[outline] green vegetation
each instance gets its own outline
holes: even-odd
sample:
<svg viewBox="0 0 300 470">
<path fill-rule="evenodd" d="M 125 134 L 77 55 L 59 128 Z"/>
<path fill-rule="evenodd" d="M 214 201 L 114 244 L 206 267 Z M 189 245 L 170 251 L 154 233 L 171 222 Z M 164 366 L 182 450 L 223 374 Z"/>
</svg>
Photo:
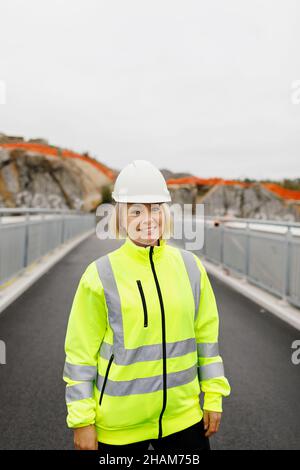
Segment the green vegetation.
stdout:
<svg viewBox="0 0 300 470">
<path fill-rule="evenodd" d="M 110 185 L 106 185 L 104 186 L 103 186 L 101 191 L 102 199 L 102 203 L 111 203 L 112 201 L 112 190 Z"/>
</svg>

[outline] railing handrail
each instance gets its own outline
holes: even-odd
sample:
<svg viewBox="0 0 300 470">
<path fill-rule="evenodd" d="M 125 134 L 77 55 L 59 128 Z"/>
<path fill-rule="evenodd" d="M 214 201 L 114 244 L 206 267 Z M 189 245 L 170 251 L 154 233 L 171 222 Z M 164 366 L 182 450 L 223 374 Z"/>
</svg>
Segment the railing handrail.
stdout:
<svg viewBox="0 0 300 470">
<path fill-rule="evenodd" d="M 57 214 L 55 213 L 64 214 L 91 214 L 90 212 L 86 212 L 78 209 L 56 209 L 50 208 L 52 209 L 42 208 L 29 208 L 25 207 L 15 208 L 6 208 L 0 207 L 0 214 L 37 214 L 42 213 Z"/>
<path fill-rule="evenodd" d="M 204 216 L 204 221 L 207 220 L 213 220 L 223 222 L 233 222 L 251 224 L 272 225 L 276 225 L 288 227 L 295 227 L 300 228 L 300 223 L 296 222 L 283 221 L 273 220 L 267 219 L 269 220 L 258 219 L 248 218 L 244 218 L 217 216 Z"/>
</svg>

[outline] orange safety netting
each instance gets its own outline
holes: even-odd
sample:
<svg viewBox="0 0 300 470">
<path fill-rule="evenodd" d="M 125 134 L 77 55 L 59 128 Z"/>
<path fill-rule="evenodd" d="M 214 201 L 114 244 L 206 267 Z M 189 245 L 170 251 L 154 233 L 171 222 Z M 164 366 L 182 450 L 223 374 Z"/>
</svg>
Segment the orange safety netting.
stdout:
<svg viewBox="0 0 300 470">
<path fill-rule="evenodd" d="M 248 182 L 243 182 L 235 180 L 225 180 L 221 178 L 200 178 L 193 176 L 189 176 L 176 179 L 174 178 L 167 180 L 167 184 L 171 186 L 174 185 L 182 185 L 186 184 L 210 186 L 219 185 L 239 185 L 243 187 L 249 187 L 254 183 Z M 260 183 L 263 187 L 279 196 L 284 199 L 291 200 L 300 200 L 300 191 L 287 189 L 275 183 Z"/>
<path fill-rule="evenodd" d="M 24 142 L 13 142 L 9 143 L 1 143 L 0 147 L 10 149 L 15 149 L 19 148 L 30 151 L 38 153 L 44 155 L 49 155 L 59 157 L 80 159 L 92 165 L 106 175 L 109 179 L 114 180 L 115 176 L 113 172 L 108 168 L 99 162 L 96 161 L 87 156 L 68 150 L 54 147 L 43 144 Z"/>
<path fill-rule="evenodd" d="M 283 188 L 283 187 L 275 183 L 263 183 L 263 186 L 270 191 L 274 192 L 276 194 L 281 197 L 285 199 L 294 200 L 300 200 L 300 191 Z"/>
<path fill-rule="evenodd" d="M 184 177 L 176 179 L 175 178 L 166 180 L 168 185 L 177 184 L 186 184 L 205 185 L 212 186 L 217 184 L 228 185 L 238 184 L 242 186 L 248 186 L 249 184 L 250 183 L 231 180 L 225 180 L 221 178 L 201 178 L 194 176 L 187 176 L 189 177 Z"/>
</svg>

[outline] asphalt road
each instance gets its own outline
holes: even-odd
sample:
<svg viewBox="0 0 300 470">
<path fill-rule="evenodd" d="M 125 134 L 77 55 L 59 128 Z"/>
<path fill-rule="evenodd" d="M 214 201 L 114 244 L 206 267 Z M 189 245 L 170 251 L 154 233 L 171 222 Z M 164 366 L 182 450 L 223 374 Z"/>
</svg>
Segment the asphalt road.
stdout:
<svg viewBox="0 0 300 470">
<path fill-rule="evenodd" d="M 0 449 L 73 449 L 73 432 L 66 427 L 65 385 L 62 379 L 62 372 L 65 358 L 64 343 L 66 328 L 72 300 L 80 277 L 88 263 L 122 243 L 113 241 L 101 241 L 94 235 L 79 245 L 56 265 L 0 315 L 0 338 L 6 342 L 7 365 L 0 365 Z M 300 449 L 300 365 L 294 365 L 291 360 L 291 343 L 300 337 L 300 333 L 254 303 L 210 276 L 219 308 L 220 324 L 220 351 L 224 361 L 225 373 L 232 388 L 231 396 L 223 400 L 223 413 L 220 431 L 210 439 L 212 449 Z"/>
</svg>

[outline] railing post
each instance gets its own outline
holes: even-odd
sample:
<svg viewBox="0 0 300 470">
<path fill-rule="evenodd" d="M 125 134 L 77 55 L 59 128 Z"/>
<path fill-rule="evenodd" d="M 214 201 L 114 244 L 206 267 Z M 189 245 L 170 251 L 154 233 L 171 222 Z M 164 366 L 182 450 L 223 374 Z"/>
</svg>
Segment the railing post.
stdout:
<svg viewBox="0 0 300 470">
<path fill-rule="evenodd" d="M 25 216 L 25 235 L 24 244 L 23 263 L 23 264 L 24 269 L 27 265 L 28 263 L 28 254 L 29 236 L 29 226 L 30 216 L 28 212 L 27 212 Z"/>
<path fill-rule="evenodd" d="M 245 260 L 245 278 L 247 281 L 249 276 L 250 262 L 250 230 L 249 223 L 250 222 L 246 221 L 246 241 Z"/>
<path fill-rule="evenodd" d="M 61 244 L 65 243 L 64 242 L 64 223 L 65 217 L 64 219 L 64 214 L 61 214 Z"/>
<path fill-rule="evenodd" d="M 285 253 L 284 274 L 284 283 L 282 297 L 285 300 L 287 300 L 290 294 L 290 261 L 291 263 L 290 254 L 290 248 L 292 235 L 291 231 L 290 226 L 287 226 L 287 229 L 285 241 Z"/>
<path fill-rule="evenodd" d="M 204 218 L 203 228 L 204 232 L 204 236 L 203 251 L 203 256 L 206 257 L 206 243 L 207 227 L 207 223 L 205 219 Z"/>
<path fill-rule="evenodd" d="M 222 269 L 224 266 L 224 229 L 224 224 L 222 221 L 219 226 L 221 231 L 220 234 L 220 263 Z"/>
</svg>

